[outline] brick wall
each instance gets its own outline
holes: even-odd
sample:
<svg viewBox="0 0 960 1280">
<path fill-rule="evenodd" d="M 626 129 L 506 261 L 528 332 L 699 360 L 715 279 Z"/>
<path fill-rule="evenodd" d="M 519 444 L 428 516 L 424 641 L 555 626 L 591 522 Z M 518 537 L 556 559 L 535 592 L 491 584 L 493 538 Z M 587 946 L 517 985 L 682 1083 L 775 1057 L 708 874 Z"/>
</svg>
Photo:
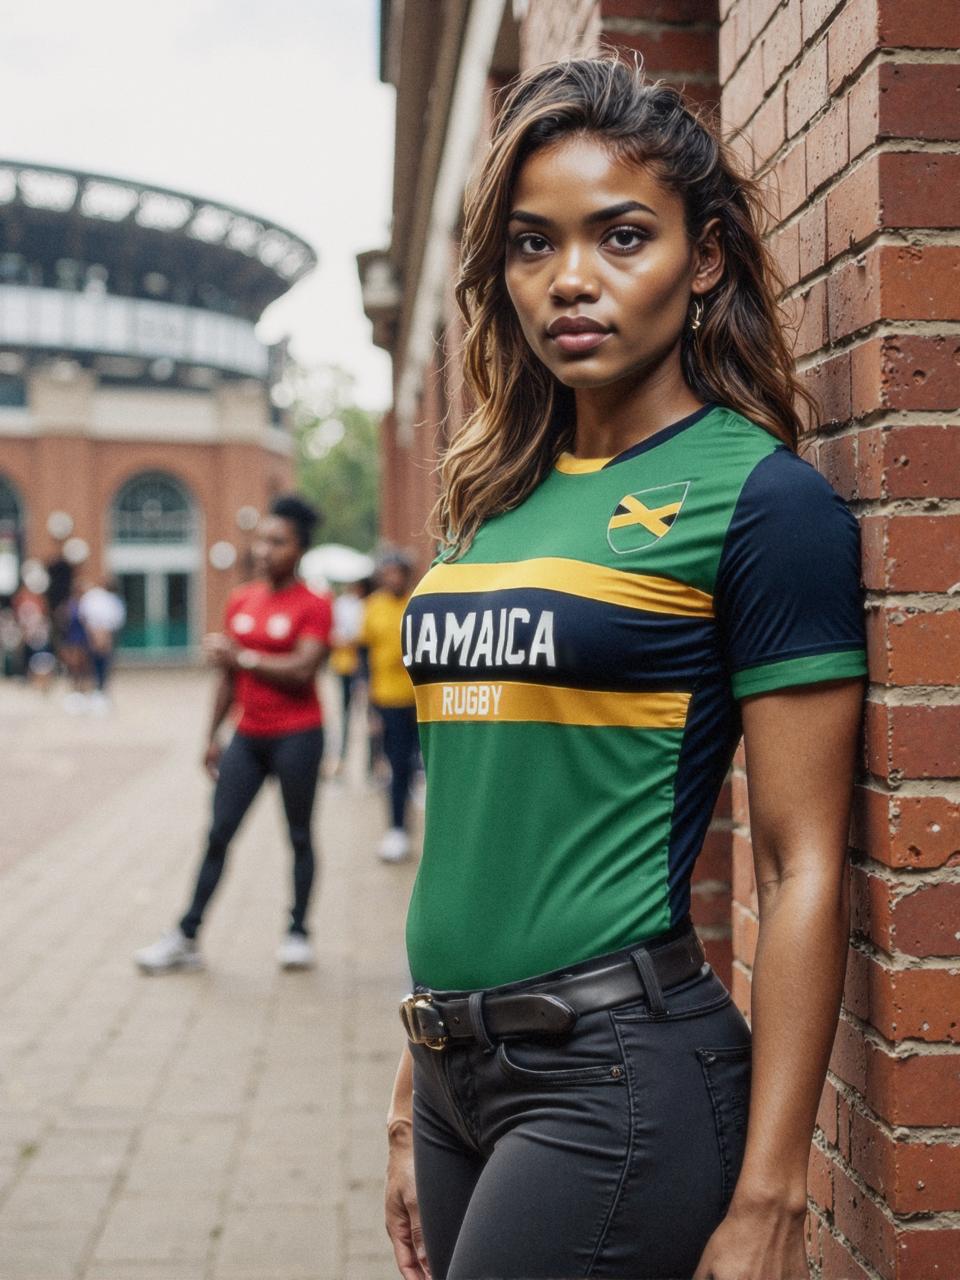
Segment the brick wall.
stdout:
<svg viewBox="0 0 960 1280">
<path fill-rule="evenodd" d="M 809 423 L 802 447 L 860 515 L 868 605 L 871 683 L 852 833 L 853 936 L 842 1015 L 811 1158 L 810 1255 L 823 1276 L 913 1279 L 960 1276 L 960 877 L 960 707 L 956 689 L 960 665 L 960 425 L 960 350 L 955 323 L 960 317 L 960 153 L 960 5 L 944 0 L 910 5 L 892 0 L 721 0 L 720 73 L 724 124 L 743 130 L 736 146 L 752 170 L 770 173 L 775 228 L 771 238 L 787 281 L 797 327 L 796 355 L 804 376 L 824 405 L 820 423 Z M 734 778 L 734 995 L 747 1009 L 757 925 L 742 752 Z"/>
</svg>

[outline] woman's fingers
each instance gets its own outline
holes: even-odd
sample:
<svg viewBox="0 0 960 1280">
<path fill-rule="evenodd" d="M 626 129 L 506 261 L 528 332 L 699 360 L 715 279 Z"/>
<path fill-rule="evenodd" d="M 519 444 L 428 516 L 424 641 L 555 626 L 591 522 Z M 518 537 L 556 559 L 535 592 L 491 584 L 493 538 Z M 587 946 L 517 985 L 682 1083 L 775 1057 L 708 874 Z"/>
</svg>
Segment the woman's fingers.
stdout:
<svg viewBox="0 0 960 1280">
<path fill-rule="evenodd" d="M 396 1262 L 403 1280 L 430 1280 L 418 1221 L 415 1225 L 411 1220 L 407 1206 L 400 1198 L 391 1196 L 388 1200 L 386 1218 L 387 1231 L 393 1245 Z"/>
</svg>

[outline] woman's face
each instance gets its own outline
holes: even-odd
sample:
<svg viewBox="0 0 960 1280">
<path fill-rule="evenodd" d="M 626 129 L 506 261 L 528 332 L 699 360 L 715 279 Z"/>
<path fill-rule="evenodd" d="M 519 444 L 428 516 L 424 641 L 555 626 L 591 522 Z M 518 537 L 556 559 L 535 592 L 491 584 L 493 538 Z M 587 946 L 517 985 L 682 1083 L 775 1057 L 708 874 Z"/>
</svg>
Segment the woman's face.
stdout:
<svg viewBox="0 0 960 1280">
<path fill-rule="evenodd" d="M 705 293 L 722 275 L 722 255 L 716 234 L 717 218 L 706 225 L 699 248 L 690 244 L 684 226 L 683 202 L 644 168 L 620 160 L 597 138 L 579 134 L 534 152 L 522 165 L 515 184 L 508 225 L 505 282 L 522 330 L 532 350 L 561 383 L 573 388 L 599 387 L 640 375 L 658 365 L 678 342 L 689 312 L 692 292 Z"/>
<path fill-rule="evenodd" d="M 292 521 L 275 515 L 267 515 L 260 520 L 251 549 L 257 572 L 273 581 L 281 581 L 294 573 L 303 551 L 298 536 L 297 529 Z"/>
</svg>

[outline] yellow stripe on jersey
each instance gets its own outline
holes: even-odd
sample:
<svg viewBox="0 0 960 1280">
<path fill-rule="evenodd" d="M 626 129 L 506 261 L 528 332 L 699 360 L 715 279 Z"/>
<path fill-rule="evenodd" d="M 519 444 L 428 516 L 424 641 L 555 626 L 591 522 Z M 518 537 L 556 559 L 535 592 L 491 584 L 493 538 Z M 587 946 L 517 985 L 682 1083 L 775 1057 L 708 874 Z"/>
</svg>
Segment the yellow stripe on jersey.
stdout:
<svg viewBox="0 0 960 1280">
<path fill-rule="evenodd" d="M 573 725 L 661 729 L 684 728 L 691 694 L 686 692 L 613 692 L 514 682 L 459 682 L 421 684 L 416 687 L 417 713 L 419 722 L 535 722 Z"/>
<path fill-rule="evenodd" d="M 665 516 L 678 514 L 682 504 L 681 500 L 672 502 L 657 508 L 648 508 L 633 495 L 626 495 L 619 504 L 627 509 L 624 513 L 615 514 L 611 519 L 608 527 L 612 529 L 640 524 L 658 537 L 662 536 L 671 528 L 664 520 Z"/>
<path fill-rule="evenodd" d="M 490 592 L 523 588 L 551 590 L 601 602 L 677 616 L 709 618 L 713 617 L 713 599 L 709 593 L 668 578 L 632 573 L 582 561 L 558 557 L 544 557 L 519 562 L 471 563 L 439 563 L 430 569 L 412 594 L 419 596 L 452 593 Z"/>
<path fill-rule="evenodd" d="M 597 458 L 581 458 L 568 451 L 563 451 L 557 458 L 555 462 L 555 469 L 565 474 L 582 474 L 600 471 L 611 461 L 613 457 Z"/>
</svg>

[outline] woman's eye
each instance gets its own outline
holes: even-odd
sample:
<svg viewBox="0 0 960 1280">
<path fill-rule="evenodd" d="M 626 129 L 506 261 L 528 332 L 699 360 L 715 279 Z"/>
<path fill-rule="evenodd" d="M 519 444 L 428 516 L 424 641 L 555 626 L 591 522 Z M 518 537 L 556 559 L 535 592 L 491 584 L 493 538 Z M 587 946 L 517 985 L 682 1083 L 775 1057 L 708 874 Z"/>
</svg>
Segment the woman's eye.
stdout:
<svg viewBox="0 0 960 1280">
<path fill-rule="evenodd" d="M 523 233 L 515 238 L 514 244 L 520 252 L 528 254 L 539 254 L 549 249 L 549 242 L 542 236 L 535 233 Z"/>
<path fill-rule="evenodd" d="M 626 250 L 635 248 L 648 239 L 650 234 L 642 230 L 634 227 L 619 227 L 609 233 L 607 240 L 614 248 Z"/>
</svg>

